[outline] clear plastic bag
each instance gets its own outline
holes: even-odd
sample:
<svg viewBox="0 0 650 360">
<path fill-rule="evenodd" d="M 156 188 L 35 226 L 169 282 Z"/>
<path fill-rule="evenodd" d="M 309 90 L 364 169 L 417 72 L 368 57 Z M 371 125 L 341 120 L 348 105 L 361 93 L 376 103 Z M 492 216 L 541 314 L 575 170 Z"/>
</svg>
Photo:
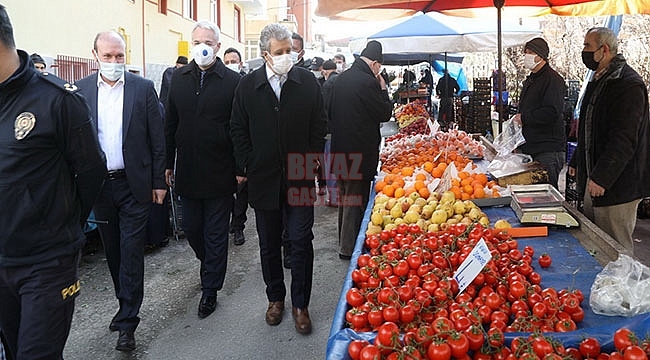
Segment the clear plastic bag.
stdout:
<svg viewBox="0 0 650 360">
<path fill-rule="evenodd" d="M 623 316 L 628 317 L 645 313 L 650 311 L 650 268 L 624 254 L 620 254 L 616 261 L 608 263 L 596 277 L 592 286 L 589 301 L 590 306 L 594 312 L 601 315 L 616 316 Z"/>
<path fill-rule="evenodd" d="M 494 176 L 498 178 L 523 172 L 527 169 L 527 164 L 533 161 L 532 156 L 522 153 L 510 153 L 502 155 L 498 155 L 487 165 L 487 171 Z"/>
<path fill-rule="evenodd" d="M 524 138 L 521 125 L 515 123 L 512 118 L 502 123 L 502 131 L 495 138 L 493 144 L 498 156 L 503 156 L 512 153 L 516 148 L 525 143 L 525 138 Z"/>
</svg>

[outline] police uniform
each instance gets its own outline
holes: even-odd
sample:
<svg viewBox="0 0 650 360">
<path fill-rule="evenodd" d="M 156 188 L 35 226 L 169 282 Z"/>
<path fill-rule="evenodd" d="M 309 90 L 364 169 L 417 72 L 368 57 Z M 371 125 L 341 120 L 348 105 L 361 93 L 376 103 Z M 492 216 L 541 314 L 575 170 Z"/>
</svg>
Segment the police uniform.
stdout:
<svg viewBox="0 0 650 360">
<path fill-rule="evenodd" d="M 74 300 L 80 289 L 77 270 L 80 251 L 85 241 L 82 225 L 89 213 L 106 175 L 105 162 L 92 124 L 88 106 L 75 87 L 53 75 L 36 71 L 26 52 L 18 50 L 20 65 L 17 71 L 0 85 L 0 205 L 0 323 L 8 359 L 60 358 L 70 329 L 74 307 Z"/>
</svg>

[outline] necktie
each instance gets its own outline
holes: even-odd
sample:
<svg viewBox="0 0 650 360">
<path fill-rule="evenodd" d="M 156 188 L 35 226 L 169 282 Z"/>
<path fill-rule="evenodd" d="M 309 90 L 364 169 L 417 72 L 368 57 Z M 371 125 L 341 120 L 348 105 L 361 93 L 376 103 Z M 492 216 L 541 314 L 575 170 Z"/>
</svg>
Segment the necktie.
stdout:
<svg viewBox="0 0 650 360">
<path fill-rule="evenodd" d="M 278 100 L 280 99 L 281 89 L 286 79 L 284 75 L 276 75 L 278 74 L 274 75 L 277 82 L 275 83 L 274 87 L 274 91 Z"/>
<path fill-rule="evenodd" d="M 202 89 L 205 75 L 206 73 L 206 71 L 201 71 L 200 82 L 200 89 Z"/>
</svg>

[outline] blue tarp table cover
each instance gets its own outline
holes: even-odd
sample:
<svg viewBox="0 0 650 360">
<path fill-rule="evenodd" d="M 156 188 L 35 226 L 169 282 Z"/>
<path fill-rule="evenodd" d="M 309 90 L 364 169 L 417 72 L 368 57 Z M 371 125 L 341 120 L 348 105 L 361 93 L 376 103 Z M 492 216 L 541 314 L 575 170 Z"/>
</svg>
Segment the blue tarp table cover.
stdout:
<svg viewBox="0 0 650 360">
<path fill-rule="evenodd" d="M 643 337 L 650 331 L 650 314 L 642 314 L 629 318 L 598 315 L 591 310 L 588 302 L 591 286 L 597 274 L 602 270 L 602 266 L 587 251 L 568 231 L 560 229 L 549 229 L 549 237 L 518 238 L 520 250 L 530 244 L 535 250 L 534 261 L 540 254 L 547 253 L 554 259 L 551 267 L 541 270 L 535 260 L 533 266 L 542 276 L 542 289 L 547 287 L 579 289 L 584 293 L 585 299 L 581 305 L 585 312 L 585 318 L 578 326 L 578 330 L 565 333 L 546 333 L 561 341 L 567 347 L 576 347 L 584 337 L 596 337 L 604 350 L 613 350 L 612 335 L 619 327 L 626 327 L 634 331 L 638 336 Z M 328 339 L 326 354 L 326 360 L 350 360 L 347 350 L 349 342 L 356 339 L 374 340 L 375 332 L 358 333 L 345 326 L 345 314 L 349 308 L 344 295 L 352 286 L 351 273 L 356 267 L 358 256 L 363 252 L 365 234 L 374 202 L 370 201 L 366 210 L 356 244 L 344 282 Z M 518 219 L 511 207 L 491 207 L 482 209 L 493 222 L 498 219 L 505 219 L 516 227 L 521 226 Z M 507 342 L 516 336 L 527 335 L 527 333 L 505 333 Z M 373 190 L 369 199 L 374 199 L 375 195 Z"/>
</svg>

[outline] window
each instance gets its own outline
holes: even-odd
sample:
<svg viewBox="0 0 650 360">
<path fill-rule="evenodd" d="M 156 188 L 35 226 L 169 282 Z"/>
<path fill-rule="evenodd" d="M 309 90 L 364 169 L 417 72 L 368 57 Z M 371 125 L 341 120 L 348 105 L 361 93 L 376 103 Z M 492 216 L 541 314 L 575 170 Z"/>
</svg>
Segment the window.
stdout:
<svg viewBox="0 0 650 360">
<path fill-rule="evenodd" d="M 189 19 L 195 20 L 196 22 L 197 18 L 197 0 L 183 0 L 183 16 Z"/>
<path fill-rule="evenodd" d="M 234 27 L 233 36 L 236 41 L 241 42 L 241 10 L 237 7 L 235 5 L 233 13 L 234 18 L 233 21 Z"/>
<path fill-rule="evenodd" d="M 220 7 L 220 0 L 210 0 L 210 20 L 218 26 L 220 27 L 221 26 L 220 21 L 220 15 L 219 11 Z"/>
</svg>

